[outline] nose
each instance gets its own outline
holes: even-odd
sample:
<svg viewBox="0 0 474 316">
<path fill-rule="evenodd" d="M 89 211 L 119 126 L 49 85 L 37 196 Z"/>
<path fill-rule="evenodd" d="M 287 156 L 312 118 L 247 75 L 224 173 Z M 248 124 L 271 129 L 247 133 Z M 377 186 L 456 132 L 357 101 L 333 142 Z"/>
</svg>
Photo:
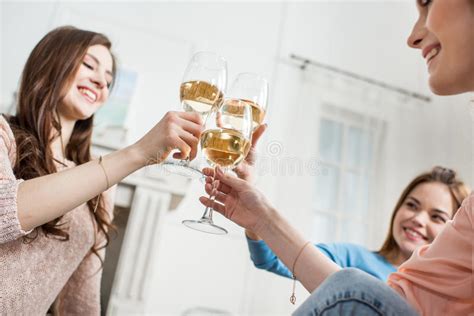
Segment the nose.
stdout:
<svg viewBox="0 0 474 316">
<path fill-rule="evenodd" d="M 423 41 L 427 35 L 428 32 L 425 26 L 425 20 L 420 17 L 413 27 L 412 31 L 407 40 L 407 45 L 412 48 L 417 49 L 421 49 L 421 45 Z"/>
<path fill-rule="evenodd" d="M 101 72 L 98 71 L 94 73 L 95 74 L 91 77 L 91 81 L 100 89 L 105 88 L 103 87 L 107 86 L 107 82 L 105 76 L 106 75 L 101 73 Z"/>
<path fill-rule="evenodd" d="M 412 221 L 417 227 L 425 227 L 429 221 L 430 215 L 429 217 L 429 213 L 426 211 L 419 211 L 413 216 Z"/>
</svg>

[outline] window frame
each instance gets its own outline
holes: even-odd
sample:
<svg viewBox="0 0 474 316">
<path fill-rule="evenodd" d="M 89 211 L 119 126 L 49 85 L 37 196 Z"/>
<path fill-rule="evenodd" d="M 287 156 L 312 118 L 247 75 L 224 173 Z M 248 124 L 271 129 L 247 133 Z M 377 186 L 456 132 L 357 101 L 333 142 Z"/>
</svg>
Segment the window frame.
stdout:
<svg viewBox="0 0 474 316">
<path fill-rule="evenodd" d="M 368 226 L 363 237 L 357 243 L 368 244 L 368 239 L 371 234 L 370 228 L 375 225 L 370 225 L 373 212 L 373 204 L 370 198 L 371 194 L 374 190 L 376 183 L 377 166 L 379 162 L 381 143 L 384 127 L 383 121 L 369 115 L 328 104 L 324 104 L 319 116 L 318 127 L 318 133 L 316 150 L 320 165 L 323 172 L 326 166 L 332 167 L 337 169 L 339 173 L 337 187 L 335 209 L 319 209 L 315 200 L 313 204 L 313 211 L 314 219 L 317 215 L 327 217 L 334 225 L 336 231 L 329 236 L 325 236 L 324 241 L 335 242 L 341 241 L 348 242 L 352 242 L 342 230 L 345 221 L 353 221 L 359 225 Z M 362 214 L 352 215 L 342 209 L 344 203 L 345 179 L 348 172 L 356 174 L 358 179 L 357 185 L 361 186 L 365 175 L 368 179 L 366 192 L 367 196 L 367 210 Z M 340 157 L 339 162 L 322 160 L 320 149 L 321 132 L 320 128 L 322 120 L 326 120 L 340 124 L 342 128 L 340 148 Z M 368 133 L 369 137 L 370 151 L 370 162 L 365 166 L 361 165 L 356 167 L 348 165 L 348 148 L 347 144 L 349 136 L 349 130 L 352 126 Z M 357 189 L 357 203 L 361 206 L 363 191 Z M 314 186 L 318 191 L 318 183 Z"/>
</svg>

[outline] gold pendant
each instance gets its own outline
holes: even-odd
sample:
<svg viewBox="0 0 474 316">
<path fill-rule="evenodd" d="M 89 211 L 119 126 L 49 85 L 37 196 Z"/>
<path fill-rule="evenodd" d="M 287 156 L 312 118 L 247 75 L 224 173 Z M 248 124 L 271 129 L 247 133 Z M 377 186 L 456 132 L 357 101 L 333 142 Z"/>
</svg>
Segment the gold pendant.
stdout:
<svg viewBox="0 0 474 316">
<path fill-rule="evenodd" d="M 290 302 L 294 305 L 295 305 L 296 299 L 296 297 L 294 293 L 293 293 L 290 298 Z"/>
</svg>

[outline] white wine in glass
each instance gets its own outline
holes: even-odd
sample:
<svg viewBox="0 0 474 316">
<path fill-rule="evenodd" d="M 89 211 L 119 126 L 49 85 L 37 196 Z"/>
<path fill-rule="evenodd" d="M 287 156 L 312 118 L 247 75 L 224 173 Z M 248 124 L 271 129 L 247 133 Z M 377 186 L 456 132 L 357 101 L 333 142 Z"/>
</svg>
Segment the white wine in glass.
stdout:
<svg viewBox="0 0 474 316">
<path fill-rule="evenodd" d="M 216 109 L 222 104 L 227 80 L 227 64 L 224 58 L 213 52 L 199 52 L 193 55 L 186 68 L 180 87 L 180 100 L 183 109 L 188 112 L 198 112 L 204 120 L 210 112 Z M 195 179 L 202 179 L 201 167 L 199 161 L 199 155 L 191 164 L 189 159 L 180 160 L 174 159 L 170 159 L 162 164 L 162 168 L 172 173 Z"/>
<path fill-rule="evenodd" d="M 204 155 L 211 165 L 218 165 L 224 168 L 235 168 L 247 155 L 250 149 L 250 140 L 247 138 L 240 132 L 233 129 L 224 129 L 211 129 L 204 132 L 201 137 L 201 147 Z"/>
<path fill-rule="evenodd" d="M 197 80 L 193 80 L 182 83 L 180 89 L 180 97 L 184 110 L 190 112 L 192 111 L 200 113 L 203 117 L 213 110 L 218 108 L 222 103 L 224 95 L 222 91 L 216 86 L 204 81 Z"/>
<path fill-rule="evenodd" d="M 266 112 L 264 108 L 257 103 L 256 102 L 244 99 L 240 99 L 241 101 L 246 103 L 251 107 L 252 111 L 252 127 L 254 130 L 263 123 L 265 116 Z"/>
<path fill-rule="evenodd" d="M 254 130 L 263 123 L 267 111 L 268 91 L 268 83 L 266 79 L 259 75 L 254 73 L 239 73 L 229 88 L 228 97 L 238 99 L 250 105 L 252 109 L 252 127 Z"/>
</svg>

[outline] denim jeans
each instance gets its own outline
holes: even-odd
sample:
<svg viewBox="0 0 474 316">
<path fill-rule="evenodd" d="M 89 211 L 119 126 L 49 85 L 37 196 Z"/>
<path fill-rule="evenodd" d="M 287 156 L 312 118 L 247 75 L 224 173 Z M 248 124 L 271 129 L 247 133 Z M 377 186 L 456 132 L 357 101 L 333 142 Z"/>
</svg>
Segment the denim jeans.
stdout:
<svg viewBox="0 0 474 316">
<path fill-rule="evenodd" d="M 337 272 L 326 279 L 298 309 L 294 312 L 293 316 L 312 315 L 316 316 L 351 315 L 361 315 L 414 316 L 419 314 L 409 305 L 407 301 L 385 283 L 366 273 L 360 270 L 352 268 L 347 268 Z"/>
</svg>

